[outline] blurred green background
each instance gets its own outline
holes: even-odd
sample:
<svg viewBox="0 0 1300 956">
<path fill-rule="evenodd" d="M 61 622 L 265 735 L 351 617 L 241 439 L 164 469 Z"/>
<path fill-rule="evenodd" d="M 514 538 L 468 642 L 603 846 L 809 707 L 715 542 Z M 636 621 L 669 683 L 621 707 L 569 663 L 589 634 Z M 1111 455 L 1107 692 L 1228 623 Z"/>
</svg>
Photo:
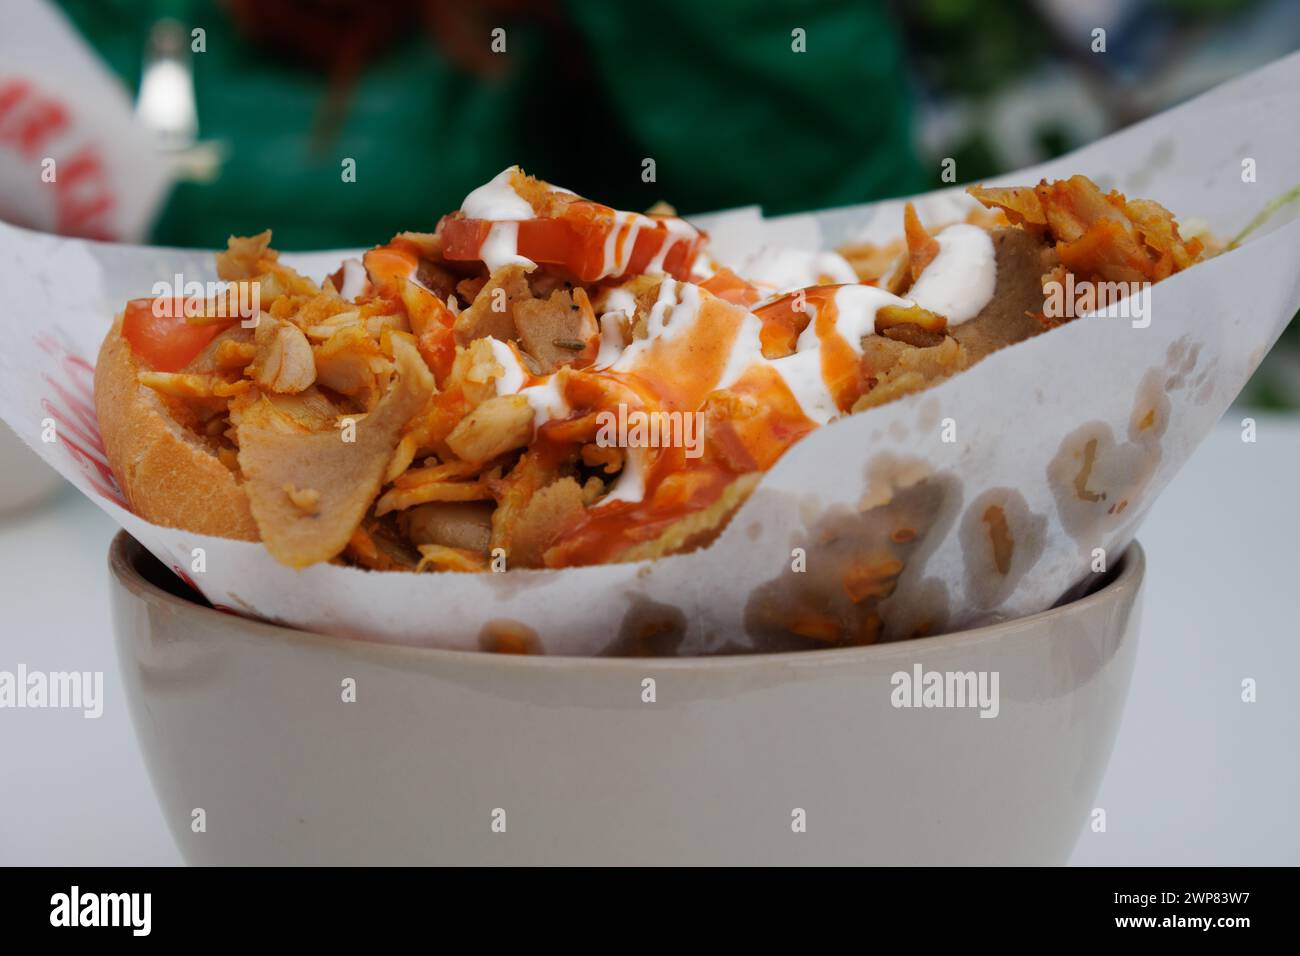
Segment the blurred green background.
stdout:
<svg viewBox="0 0 1300 956">
<path fill-rule="evenodd" d="M 204 29 L 205 49 L 171 51 L 192 76 L 197 134 L 173 146 L 186 168 L 151 233 L 158 244 L 212 247 L 228 236 L 274 226 L 276 245 L 292 249 L 362 247 L 405 229 L 429 229 L 470 190 L 510 163 L 621 208 L 644 208 L 665 199 L 685 214 L 759 202 L 770 213 L 828 207 L 939 186 L 940 158 L 953 157 L 964 182 L 1056 156 L 1300 47 L 1300 3 L 1286 0 L 660 0 L 650 3 L 559 0 L 54 0 L 133 93 L 150 58 L 168 51 L 159 24 Z M 1295 322 L 1243 398 L 1267 407 L 1300 408 L 1300 324 Z M 1088 41 L 1098 25 L 1107 31 L 1106 56 L 1092 56 Z M 794 27 L 805 30 L 806 55 L 791 55 Z M 342 181 L 342 159 L 356 161 L 356 182 Z M 496 29 L 504 30 L 505 51 L 490 48 Z M 642 176 L 646 159 L 655 161 L 653 182 Z"/>
</svg>

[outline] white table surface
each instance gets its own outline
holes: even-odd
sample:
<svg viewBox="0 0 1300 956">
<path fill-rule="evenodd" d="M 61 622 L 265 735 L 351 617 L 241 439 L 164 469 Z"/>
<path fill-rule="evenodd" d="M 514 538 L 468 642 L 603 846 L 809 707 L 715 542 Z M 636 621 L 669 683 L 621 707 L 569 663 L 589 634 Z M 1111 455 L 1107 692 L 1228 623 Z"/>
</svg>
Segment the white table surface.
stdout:
<svg viewBox="0 0 1300 956">
<path fill-rule="evenodd" d="M 1300 697 L 1293 684 L 1300 671 L 1300 580 L 1296 579 L 1300 518 L 1300 419 L 1260 418 L 1256 444 L 1243 443 L 1233 414 L 1204 444 L 1157 504 L 1140 535 L 1149 558 L 1149 576 L 1134 681 L 1113 757 L 1095 805 L 1107 810 L 1106 833 L 1083 832 L 1072 860 L 1078 864 L 1300 864 L 1300 820 L 1295 811 L 1300 785 Z M 0 518 L 0 578 L 6 596 L 0 611 L 0 669 L 103 670 L 106 703 L 100 720 L 84 720 L 78 711 L 0 710 L 0 864 L 165 865 L 181 863 L 177 848 L 166 829 L 131 728 L 108 624 L 106 550 L 115 525 L 97 508 L 69 489 L 44 506 Z M 1241 680 L 1257 681 L 1257 703 L 1241 702 Z"/>
</svg>

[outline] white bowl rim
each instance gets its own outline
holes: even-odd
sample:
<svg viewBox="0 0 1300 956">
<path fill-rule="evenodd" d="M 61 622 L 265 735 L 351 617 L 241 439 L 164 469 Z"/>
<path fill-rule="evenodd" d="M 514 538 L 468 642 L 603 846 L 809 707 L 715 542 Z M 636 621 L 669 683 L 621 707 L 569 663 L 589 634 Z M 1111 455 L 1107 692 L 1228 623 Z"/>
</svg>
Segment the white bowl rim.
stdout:
<svg viewBox="0 0 1300 956">
<path fill-rule="evenodd" d="M 277 639 L 312 644 L 354 654 L 371 654 L 399 667 L 404 659 L 493 668 L 631 670 L 642 672 L 648 667 L 667 670 L 740 670 L 774 664 L 798 668 L 846 665 L 867 658 L 913 658 L 922 653 L 955 646 L 975 645 L 1002 637 L 1010 630 L 1025 630 L 1050 618 L 1078 614 L 1101 602 L 1123 602 L 1127 592 L 1140 590 L 1145 577 L 1145 551 L 1135 539 L 1123 553 L 1111 579 L 1101 587 L 1069 603 L 1032 614 L 970 629 L 900 641 L 851 647 L 740 654 L 681 657 L 609 657 L 511 654 L 398 644 L 323 634 L 216 610 L 176 596 L 145 579 L 132 564 L 132 553 L 148 554 L 147 549 L 123 530 L 119 530 L 110 543 L 108 558 L 109 571 L 122 587 L 144 601 L 185 614 L 213 615 L 225 626 L 237 621 L 252 632 Z"/>
</svg>

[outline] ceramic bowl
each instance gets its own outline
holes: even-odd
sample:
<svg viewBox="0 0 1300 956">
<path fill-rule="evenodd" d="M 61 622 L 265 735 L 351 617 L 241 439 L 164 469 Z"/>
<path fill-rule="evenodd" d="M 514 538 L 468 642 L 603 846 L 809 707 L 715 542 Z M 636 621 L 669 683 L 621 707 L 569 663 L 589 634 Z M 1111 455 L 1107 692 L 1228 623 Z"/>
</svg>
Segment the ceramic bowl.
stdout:
<svg viewBox="0 0 1300 956">
<path fill-rule="evenodd" d="M 861 648 L 693 659 L 532 657 L 390 646 L 329 637 L 240 618 L 200 604 L 136 542 L 121 532 L 109 551 L 114 629 L 134 722 L 163 811 L 187 861 L 197 864 L 1052 864 L 1064 862 L 1085 827 L 1115 736 L 1132 674 L 1145 558 L 1136 543 L 1091 594 L 1043 613 L 961 633 Z"/>
<path fill-rule="evenodd" d="M 11 511 L 16 511 L 42 501 L 52 495 L 64 486 L 63 479 L 20 440 L 7 424 L 0 422 L 0 514 Z"/>
</svg>

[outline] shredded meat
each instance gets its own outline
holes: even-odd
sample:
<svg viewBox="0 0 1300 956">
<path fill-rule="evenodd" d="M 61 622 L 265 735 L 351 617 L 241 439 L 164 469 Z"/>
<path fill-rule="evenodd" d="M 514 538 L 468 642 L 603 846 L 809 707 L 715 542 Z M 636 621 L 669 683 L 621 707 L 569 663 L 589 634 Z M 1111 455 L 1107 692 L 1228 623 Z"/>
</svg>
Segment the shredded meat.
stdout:
<svg viewBox="0 0 1300 956">
<path fill-rule="evenodd" d="M 965 349 L 971 362 L 977 361 L 994 351 L 1041 333 L 1046 327 L 1035 317 L 1043 311 L 1042 279 L 1059 262 L 1053 247 L 1020 228 L 999 228 L 992 233 L 997 271 L 994 295 L 985 307 L 973 318 L 952 328 L 950 333 Z"/>
<path fill-rule="evenodd" d="M 471 305 L 456 318 L 453 329 L 458 343 L 463 345 L 487 335 L 505 342 L 516 337 L 514 310 L 516 303 L 530 299 L 532 295 L 523 266 L 514 265 L 502 268 L 492 275 L 473 298 Z"/>
<path fill-rule="evenodd" d="M 333 558 L 344 549 L 379 491 L 383 473 L 406 422 L 424 407 L 434 389 L 433 378 L 412 344 L 402 338 L 393 340 L 398 379 L 374 410 L 355 423 L 355 442 L 346 442 L 343 430 L 334 429 L 291 435 L 263 419 L 253 408 L 245 413 L 238 427 L 239 463 L 255 520 L 267 548 L 279 561 L 297 568 Z M 315 513 L 307 514 L 293 503 L 284 486 L 309 487 L 319 493 Z"/>
<path fill-rule="evenodd" d="M 254 336 L 256 351 L 250 370 L 254 382 L 265 390 L 281 393 L 295 393 L 303 391 L 314 383 L 316 376 L 316 367 L 312 348 L 303 332 L 294 324 L 262 315 Z"/>
<path fill-rule="evenodd" d="M 1042 224 L 1055 243 L 1061 264 L 1081 278 L 1091 281 L 1157 281 L 1200 260 L 1205 250 L 1199 240 L 1183 241 L 1172 213 L 1156 202 L 1145 200 L 1129 200 L 1116 190 L 1104 195 L 1089 178 L 1077 175 L 1065 180 L 1042 182 L 1031 190 L 1026 187 L 991 189 L 972 186 L 968 192 L 987 206 L 1004 210 L 1010 221 L 1034 227 Z"/>
<path fill-rule="evenodd" d="M 937 345 L 930 347 L 917 347 L 882 336 L 868 336 L 863 341 L 862 373 L 869 388 L 852 405 L 852 412 L 859 412 L 925 389 L 945 379 L 969 365 L 968 356 L 954 338 L 946 337 Z"/>
<path fill-rule="evenodd" d="M 485 502 L 435 502 L 416 506 L 403 514 L 401 522 L 407 537 L 416 545 L 433 544 L 486 554 L 489 549 L 493 504 Z"/>
<path fill-rule="evenodd" d="M 511 565 L 524 567 L 543 567 L 545 552 L 580 520 L 585 512 L 582 488 L 573 477 L 565 477 L 552 483 L 533 495 L 521 512 L 514 528 L 512 547 L 509 552 Z"/>
<path fill-rule="evenodd" d="M 217 255 L 217 267 L 218 275 L 222 280 L 231 281 L 255 278 L 264 271 L 264 263 L 278 259 L 278 253 L 270 247 L 272 232 L 268 229 L 257 235 L 246 237 L 236 237 L 232 236 L 228 239 L 227 250 Z"/>
<path fill-rule="evenodd" d="M 517 302 L 514 307 L 514 320 L 522 347 L 537 360 L 541 372 L 549 373 L 564 365 L 572 365 L 580 368 L 592 364 L 599 346 L 599 331 L 594 311 L 585 291 L 578 287 L 572 291 L 556 290 L 546 299 L 530 299 Z"/>
<path fill-rule="evenodd" d="M 508 451 L 525 446 L 531 440 L 533 429 L 533 411 L 526 397 L 517 395 L 504 395 L 491 398 L 475 407 L 456 427 L 445 440 L 459 458 L 472 463 L 481 463 L 489 461 Z"/>
<path fill-rule="evenodd" d="M 331 559 L 375 570 L 487 571 L 501 548 L 512 567 L 557 567 L 594 561 L 654 558 L 700 547 L 715 538 L 769 466 L 816 423 L 790 404 L 771 369 L 743 368 L 755 316 L 760 353 L 769 360 L 795 353 L 812 317 L 798 292 L 764 300 L 758 284 L 705 257 L 713 272 L 695 287 L 664 287 L 664 271 L 581 282 L 559 259 L 529 251 L 539 266 L 489 269 L 467 244 L 474 237 L 444 226 L 465 219 L 463 211 L 444 218 L 436 233 L 405 233 L 364 255 L 368 281 L 346 299 L 338 291 L 342 271 L 321 285 L 285 266 L 270 246 L 271 232 L 231 240 L 218 258 L 218 273 L 232 285 L 189 322 L 213 327 L 211 341 L 177 371 L 142 366 L 138 376 L 176 420 L 242 479 L 262 538 L 275 558 L 296 568 Z M 990 353 L 1060 323 L 1044 316 L 1044 282 L 1157 281 L 1206 257 L 1209 238 L 1183 238 L 1172 214 L 1154 201 L 1130 200 L 1080 176 L 1030 187 L 974 187 L 968 191 L 984 206 L 964 218 L 992 236 L 997 271 L 993 295 L 977 316 L 950 328 L 946 317 L 915 305 L 882 305 L 856 359 L 823 363 L 822 375 L 840 410 L 863 411 L 935 385 Z M 701 460 L 636 456 L 604 437 L 601 415 L 617 406 L 702 415 Z M 942 248 L 908 202 L 899 239 L 880 245 L 860 243 L 842 248 L 861 280 L 905 297 Z M 607 225 L 609 210 L 513 170 L 509 183 L 539 217 L 565 220 L 554 241 L 572 232 L 583 243 L 566 251 L 608 255 L 634 233 L 590 234 L 593 209 Z M 842 584 L 853 601 L 869 595 L 880 577 L 872 567 Z M 258 325 L 243 329 L 225 305 L 246 307 L 250 291 L 258 292 Z M 603 343 L 610 355 L 632 348 L 629 362 L 593 368 Z M 609 494 L 615 480 L 642 491 L 638 501 Z M 643 261 L 644 247 L 634 245 L 631 261 Z"/>
</svg>

